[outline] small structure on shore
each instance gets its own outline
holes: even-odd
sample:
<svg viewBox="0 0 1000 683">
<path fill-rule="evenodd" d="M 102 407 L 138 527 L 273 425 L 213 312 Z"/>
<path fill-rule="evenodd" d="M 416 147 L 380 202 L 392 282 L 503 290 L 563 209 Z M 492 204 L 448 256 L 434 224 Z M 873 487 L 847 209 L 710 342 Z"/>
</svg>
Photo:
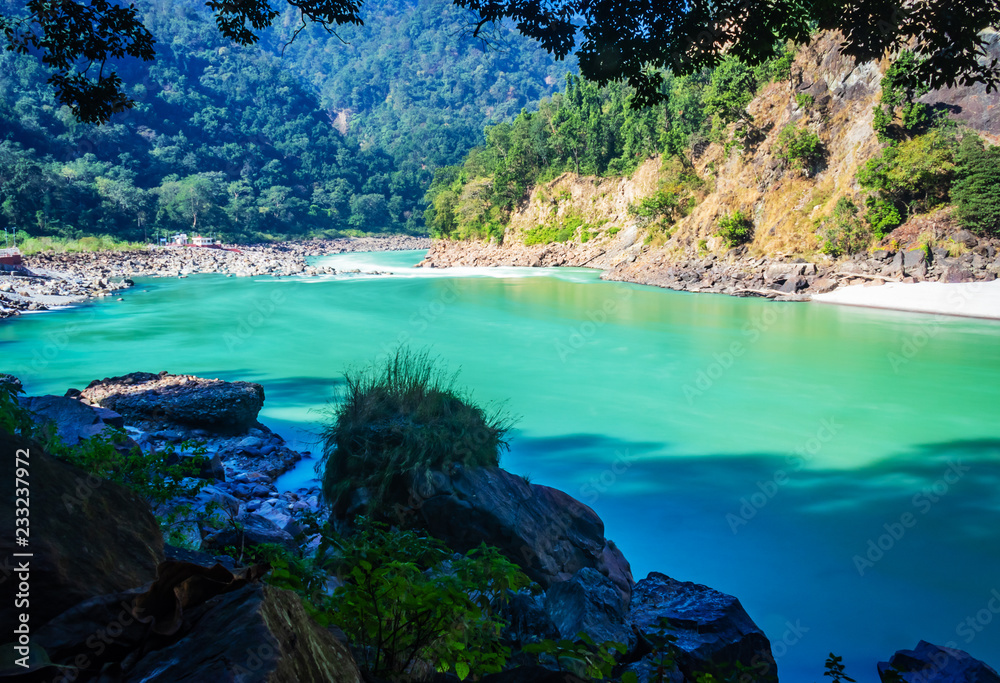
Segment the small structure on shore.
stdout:
<svg viewBox="0 0 1000 683">
<path fill-rule="evenodd" d="M 0 249 L 0 270 L 5 271 L 10 271 L 19 270 L 22 265 L 22 257 L 20 251 L 17 247 Z"/>
</svg>

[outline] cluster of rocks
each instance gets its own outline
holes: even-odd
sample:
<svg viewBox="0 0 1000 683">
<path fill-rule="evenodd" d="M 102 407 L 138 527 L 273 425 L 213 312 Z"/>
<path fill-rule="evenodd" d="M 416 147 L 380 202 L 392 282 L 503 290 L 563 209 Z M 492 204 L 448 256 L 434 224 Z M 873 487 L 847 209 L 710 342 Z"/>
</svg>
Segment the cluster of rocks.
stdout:
<svg viewBox="0 0 1000 683">
<path fill-rule="evenodd" d="M 156 511 L 163 516 L 182 505 L 188 508 L 175 526 L 177 540 L 194 549 L 242 544 L 231 537 L 237 521 L 256 542 L 273 542 L 293 547 L 295 537 L 305 529 L 304 517 L 326 514 L 317 486 L 278 492 L 276 479 L 310 454 L 291 449 L 282 437 L 256 421 L 265 397 L 260 384 L 157 373 L 138 372 L 91 382 L 85 390 L 68 389 L 65 396 L 38 396 L 21 398 L 22 404 L 34 413 L 37 420 L 53 423 L 62 441 L 69 446 L 104 432 L 108 427 L 125 428 L 129 438 L 124 447 L 137 447 L 144 453 L 171 451 L 174 461 L 201 456 L 207 459 L 197 476 L 210 482 L 193 500 L 175 500 Z"/>
<path fill-rule="evenodd" d="M 184 277 L 198 273 L 216 273 L 234 277 L 287 276 L 316 276 L 338 274 L 332 267 L 308 265 L 307 257 L 361 251 L 390 251 L 429 248 L 429 238 L 400 235 L 391 236 L 245 245 L 224 249 L 188 247 L 152 247 L 140 250 L 87 253 L 64 253 L 44 252 L 26 258 L 23 269 L 0 277 L 0 318 L 77 303 L 90 298 L 113 296 L 134 285 L 133 277 Z"/>
<path fill-rule="evenodd" d="M 712 255 L 675 262 L 662 254 L 643 261 L 632 257 L 604 274 L 604 279 L 636 282 L 685 291 L 722 293 L 739 296 L 759 296 L 786 301 L 806 301 L 814 294 L 822 294 L 843 286 L 858 285 L 880 285 L 889 282 L 909 282 L 932 281 L 953 283 L 995 280 L 1000 272 L 1000 240 L 981 239 L 964 230 L 954 234 L 955 244 L 960 245 L 961 255 L 942 247 L 931 249 L 915 246 L 908 248 L 882 248 L 837 262 L 827 259 L 815 264 L 799 258 L 788 261 L 780 258 L 751 258 L 744 247 L 734 249 L 722 256 Z"/>
<path fill-rule="evenodd" d="M 843 286 L 928 281 L 956 283 L 995 280 L 1000 274 L 1000 240 L 977 237 L 965 229 L 948 233 L 952 247 L 923 248 L 914 241 L 901 247 L 887 246 L 838 261 L 825 257 L 814 263 L 801 258 L 754 257 L 745 245 L 721 254 L 699 254 L 693 251 L 682 258 L 637 243 L 610 262 L 607 257 L 611 252 L 598 245 L 569 243 L 530 246 L 469 241 L 437 241 L 420 265 L 426 267 L 478 266 L 585 266 L 605 268 L 602 279 L 637 283 L 684 291 L 718 293 L 740 296 L 757 296 L 783 301 L 806 301 L 814 294 L 822 294 Z"/>
</svg>

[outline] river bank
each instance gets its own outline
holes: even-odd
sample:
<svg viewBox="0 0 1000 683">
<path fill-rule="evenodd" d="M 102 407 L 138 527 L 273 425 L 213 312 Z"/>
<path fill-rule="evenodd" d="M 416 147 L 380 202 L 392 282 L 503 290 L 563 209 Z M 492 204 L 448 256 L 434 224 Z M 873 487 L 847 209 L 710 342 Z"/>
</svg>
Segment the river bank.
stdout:
<svg viewBox="0 0 1000 683">
<path fill-rule="evenodd" d="M 987 283 L 997 279 L 1000 269 L 1000 240 L 977 237 L 964 230 L 949 236 L 950 247 L 923 248 L 915 243 L 877 249 L 838 261 L 822 255 L 815 259 L 757 256 L 743 246 L 721 254 L 668 256 L 662 252 L 653 251 L 625 229 L 608 243 L 558 243 L 543 245 L 503 244 L 436 240 L 419 266 L 441 268 L 460 266 L 584 266 L 602 269 L 604 280 L 636 283 L 689 292 L 762 297 L 779 301 L 808 301 L 817 298 L 827 302 L 1000 319 L 1000 306 L 953 306 L 951 294 L 940 294 L 934 300 L 920 301 L 928 289 L 880 288 L 890 284 L 939 283 L 943 285 Z M 845 298 L 829 294 L 849 287 L 852 293 Z M 962 297 L 977 297 L 978 288 L 964 289 Z M 952 292 L 948 286 L 935 291 Z"/>
<path fill-rule="evenodd" d="M 426 249 L 431 245 L 428 238 L 399 235 L 381 237 L 348 238 L 267 244 L 237 245 L 229 249 L 178 247 L 151 247 L 143 250 L 72 253 L 45 252 L 25 257 L 22 271 L 0 277 L 0 318 L 76 304 L 94 298 L 118 295 L 133 285 L 132 277 L 184 277 L 197 273 L 217 273 L 235 277 L 248 277 L 334 274 L 334 269 L 308 266 L 307 257 L 351 252 Z"/>
</svg>

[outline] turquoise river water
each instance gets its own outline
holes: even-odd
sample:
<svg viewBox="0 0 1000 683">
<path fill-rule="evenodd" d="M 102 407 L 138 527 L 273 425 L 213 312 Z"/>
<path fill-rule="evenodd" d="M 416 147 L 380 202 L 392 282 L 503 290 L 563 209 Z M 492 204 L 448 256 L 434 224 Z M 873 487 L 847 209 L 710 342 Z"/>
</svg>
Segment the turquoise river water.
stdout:
<svg viewBox="0 0 1000 683">
<path fill-rule="evenodd" d="M 377 359 L 402 342 L 442 357 L 480 402 L 503 401 L 518 420 L 504 467 L 566 491 L 594 507 L 640 579 L 653 570 L 735 594 L 772 641 L 783 682 L 815 683 L 822 678 L 822 662 L 831 651 L 844 656 L 848 673 L 863 683 L 876 682 L 875 663 L 922 639 L 955 646 L 1000 667 L 1000 323 L 810 304 L 786 304 L 602 282 L 598 272 L 584 269 L 413 269 L 423 252 L 326 256 L 338 268 L 392 270 L 395 275 L 241 279 L 210 275 L 141 281 L 121 302 L 110 300 L 65 311 L 27 316 L 0 324 L 4 370 L 21 376 L 29 394 L 61 393 L 99 378 L 143 369 L 262 382 L 267 394 L 260 420 L 309 450 L 323 408 L 339 389 L 345 368 Z M 311 460 L 279 483 L 296 487 L 312 476 Z"/>
</svg>

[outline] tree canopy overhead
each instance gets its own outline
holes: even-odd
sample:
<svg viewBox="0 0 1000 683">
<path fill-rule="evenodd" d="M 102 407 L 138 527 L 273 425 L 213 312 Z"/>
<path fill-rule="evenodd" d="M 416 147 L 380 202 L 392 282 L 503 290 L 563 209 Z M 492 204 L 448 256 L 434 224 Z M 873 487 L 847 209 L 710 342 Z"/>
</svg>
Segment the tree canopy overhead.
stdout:
<svg viewBox="0 0 1000 683">
<path fill-rule="evenodd" d="M 923 57 L 913 76 L 933 88 L 962 84 L 985 83 L 990 90 L 1000 86 L 1000 64 L 987 58 L 984 30 L 1000 25 L 1000 3 L 977 0 L 456 0 L 457 4 L 476 12 L 480 19 L 477 28 L 504 19 L 514 20 L 522 33 L 540 40 L 546 49 L 561 57 L 576 49 L 582 76 L 599 83 L 623 79 L 635 88 L 638 102 L 649 104 L 660 99 L 661 68 L 683 75 L 718 65 L 727 53 L 753 66 L 773 56 L 787 40 L 803 43 L 814 29 L 842 31 L 844 52 L 861 60 L 876 59 L 907 47 Z"/>
<path fill-rule="evenodd" d="M 473 35 L 480 35 L 485 27 L 511 19 L 522 34 L 539 40 L 544 48 L 559 58 L 577 52 L 581 75 L 600 84 L 623 79 L 635 88 L 637 103 L 648 104 L 660 100 L 663 68 L 682 75 L 718 64 L 727 53 L 751 65 L 772 57 L 786 40 L 805 41 L 813 29 L 841 30 L 846 53 L 862 60 L 873 59 L 908 47 L 922 57 L 912 76 L 931 87 L 983 83 L 991 90 L 1000 86 L 1000 64 L 987 57 L 984 30 L 1000 25 L 1000 3 L 980 0 L 454 0 L 475 15 Z M 26 0 L 24 14 L 0 17 L 7 49 L 22 52 L 37 51 L 43 61 L 57 72 L 50 78 L 59 100 L 71 107 L 75 116 L 85 122 L 106 122 L 113 113 L 132 106 L 118 75 L 108 68 L 109 60 L 129 56 L 148 60 L 154 57 L 152 37 L 138 18 L 135 9 L 104 0 Z M 267 0 L 208 0 L 221 34 L 239 44 L 252 44 L 279 14 Z M 361 0 L 287 0 L 297 10 L 302 23 L 315 22 L 330 30 L 343 23 L 360 24 Z"/>
</svg>

